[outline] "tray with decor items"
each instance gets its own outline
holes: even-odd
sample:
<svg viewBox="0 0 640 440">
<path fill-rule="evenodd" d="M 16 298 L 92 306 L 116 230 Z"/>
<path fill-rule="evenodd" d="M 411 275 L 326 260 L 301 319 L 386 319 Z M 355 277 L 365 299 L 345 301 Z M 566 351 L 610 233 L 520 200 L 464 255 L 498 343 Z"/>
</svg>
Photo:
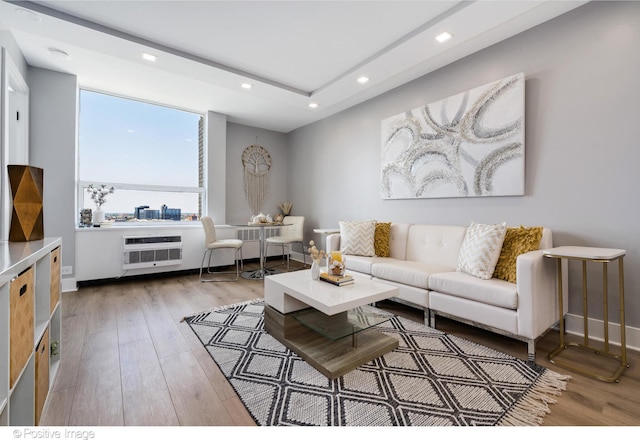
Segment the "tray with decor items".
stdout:
<svg viewBox="0 0 640 440">
<path fill-rule="evenodd" d="M 320 280 L 333 284 L 337 286 L 343 286 L 353 284 L 355 281 L 352 275 L 347 274 L 342 276 L 338 276 L 332 275 L 326 272 L 322 272 L 320 275 Z"/>
</svg>

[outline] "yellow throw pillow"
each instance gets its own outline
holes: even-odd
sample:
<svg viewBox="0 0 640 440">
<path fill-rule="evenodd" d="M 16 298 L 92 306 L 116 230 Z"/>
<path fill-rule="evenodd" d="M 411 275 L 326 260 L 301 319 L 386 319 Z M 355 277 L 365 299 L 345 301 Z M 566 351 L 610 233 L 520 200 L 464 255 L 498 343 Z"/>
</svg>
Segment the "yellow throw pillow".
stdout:
<svg viewBox="0 0 640 440">
<path fill-rule="evenodd" d="M 374 238 L 375 255 L 379 257 L 390 257 L 390 230 L 391 222 L 383 223 L 376 222 Z"/>
<path fill-rule="evenodd" d="M 507 228 L 505 237 L 500 255 L 494 271 L 493 277 L 511 282 L 516 284 L 516 261 L 518 256 L 524 253 L 537 250 L 539 249 L 543 231 L 543 227 L 532 227 L 526 228 L 521 226 L 518 228 Z"/>
</svg>

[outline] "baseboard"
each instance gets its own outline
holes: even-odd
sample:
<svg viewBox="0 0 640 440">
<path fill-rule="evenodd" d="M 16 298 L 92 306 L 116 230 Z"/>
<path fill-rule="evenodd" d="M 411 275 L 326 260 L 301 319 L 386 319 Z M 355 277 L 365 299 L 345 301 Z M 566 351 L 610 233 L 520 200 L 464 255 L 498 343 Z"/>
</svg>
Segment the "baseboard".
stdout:
<svg viewBox="0 0 640 440">
<path fill-rule="evenodd" d="M 584 331 L 583 316 L 571 314 L 567 314 L 565 321 L 565 329 L 566 333 L 583 337 Z M 604 342 L 604 321 L 592 318 L 588 318 L 588 324 L 589 340 Z M 628 350 L 640 351 L 640 328 L 626 326 L 626 345 Z M 620 324 L 609 322 L 609 344 L 620 347 Z"/>
<path fill-rule="evenodd" d="M 68 278 L 62 278 L 62 292 L 78 291 L 77 290 L 77 282 L 75 277 L 70 277 Z"/>
<path fill-rule="evenodd" d="M 301 252 L 291 252 L 291 254 L 290 258 L 295 261 L 302 263 L 303 261 L 303 256 L 306 263 L 307 264 L 311 265 L 312 261 L 311 257 L 305 254 L 299 253 Z"/>
</svg>

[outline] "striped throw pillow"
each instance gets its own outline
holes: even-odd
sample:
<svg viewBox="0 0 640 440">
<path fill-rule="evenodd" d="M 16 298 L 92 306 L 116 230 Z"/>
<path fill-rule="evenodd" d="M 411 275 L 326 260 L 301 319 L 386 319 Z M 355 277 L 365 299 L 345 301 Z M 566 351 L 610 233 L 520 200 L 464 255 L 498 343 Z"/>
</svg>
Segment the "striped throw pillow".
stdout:
<svg viewBox="0 0 640 440">
<path fill-rule="evenodd" d="M 478 224 L 473 221 L 467 229 L 459 254 L 458 259 L 457 271 L 467 273 L 484 280 L 491 279 L 500 255 L 507 228 L 505 223 L 493 225 Z"/>
<path fill-rule="evenodd" d="M 340 233 L 340 242 L 341 246 L 340 250 L 344 254 L 367 256 L 375 256 L 374 238 L 376 221 L 339 221 Z"/>
</svg>

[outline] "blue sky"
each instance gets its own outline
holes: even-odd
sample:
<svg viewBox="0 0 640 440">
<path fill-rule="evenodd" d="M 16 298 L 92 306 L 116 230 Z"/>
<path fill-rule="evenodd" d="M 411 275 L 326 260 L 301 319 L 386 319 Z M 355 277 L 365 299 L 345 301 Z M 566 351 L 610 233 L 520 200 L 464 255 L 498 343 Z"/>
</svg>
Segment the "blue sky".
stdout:
<svg viewBox="0 0 640 440">
<path fill-rule="evenodd" d="M 198 122 L 200 115 L 170 108 L 83 90 L 80 95 L 79 140 L 79 179 L 109 183 L 120 183 L 198 187 Z M 133 212 L 135 206 L 149 205 L 151 209 L 160 209 L 162 203 L 174 208 L 182 208 L 184 212 L 197 212 L 197 198 L 190 195 L 164 195 L 153 197 L 153 194 L 128 191 L 118 191 L 106 197 L 107 202 L 102 208 L 107 212 Z M 87 207 L 96 208 L 90 200 Z"/>
</svg>

